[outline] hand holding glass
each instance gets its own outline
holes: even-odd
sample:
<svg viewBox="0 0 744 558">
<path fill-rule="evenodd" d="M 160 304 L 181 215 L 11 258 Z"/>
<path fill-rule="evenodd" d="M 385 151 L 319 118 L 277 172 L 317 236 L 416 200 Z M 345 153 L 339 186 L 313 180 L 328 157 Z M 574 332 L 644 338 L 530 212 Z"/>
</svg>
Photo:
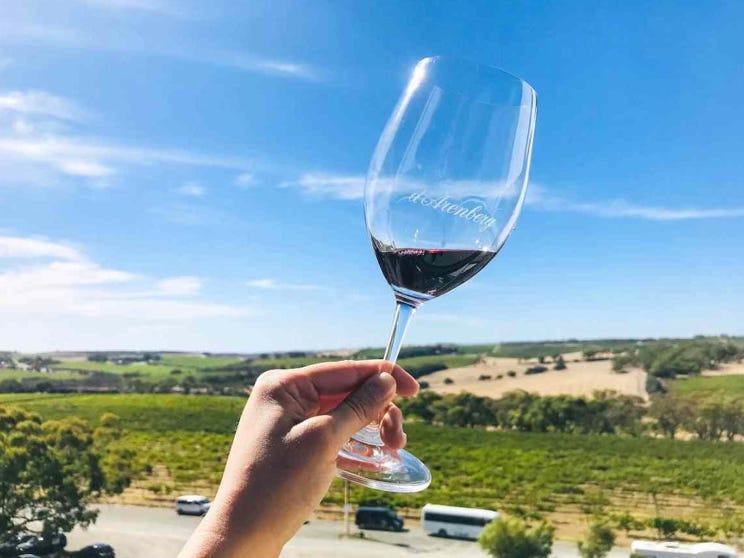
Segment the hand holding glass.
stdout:
<svg viewBox="0 0 744 558">
<path fill-rule="evenodd" d="M 498 253 L 514 227 L 525 198 L 536 117 L 536 93 L 522 80 L 498 69 L 436 56 L 419 61 L 380 138 L 371 161 L 365 192 L 366 222 L 378 262 L 394 293 L 397 304 L 391 336 L 383 359 L 395 363 L 411 316 L 422 303 L 447 292 L 474 276 Z M 416 492 L 427 488 L 432 478 L 426 466 L 408 451 L 388 449 L 380 438 L 378 425 L 372 424 L 355 435 L 338 454 L 339 476 L 366 486 L 392 492 Z"/>
</svg>

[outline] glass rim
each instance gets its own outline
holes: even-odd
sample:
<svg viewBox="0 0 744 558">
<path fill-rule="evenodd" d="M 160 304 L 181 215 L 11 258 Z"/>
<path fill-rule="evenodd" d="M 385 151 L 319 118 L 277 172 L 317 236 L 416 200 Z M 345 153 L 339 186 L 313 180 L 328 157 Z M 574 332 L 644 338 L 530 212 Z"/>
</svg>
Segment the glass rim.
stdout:
<svg viewBox="0 0 744 558">
<path fill-rule="evenodd" d="M 474 61 L 468 58 L 450 55 L 433 55 L 422 58 L 415 63 L 414 72 L 422 65 L 427 63 L 440 61 L 446 63 L 451 63 L 469 67 L 473 69 L 485 69 L 492 72 L 503 75 L 503 76 L 520 83 L 528 88 L 534 98 L 538 97 L 535 88 L 529 82 L 515 74 L 508 71 L 500 67 L 492 65 Z"/>
</svg>

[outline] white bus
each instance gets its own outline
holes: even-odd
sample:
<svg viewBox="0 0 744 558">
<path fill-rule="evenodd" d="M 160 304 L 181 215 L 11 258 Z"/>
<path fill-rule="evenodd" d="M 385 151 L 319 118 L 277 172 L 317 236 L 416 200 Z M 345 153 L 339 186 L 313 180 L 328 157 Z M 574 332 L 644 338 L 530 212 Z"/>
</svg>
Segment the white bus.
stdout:
<svg viewBox="0 0 744 558">
<path fill-rule="evenodd" d="M 709 542 L 690 544 L 685 544 L 670 541 L 664 542 L 646 541 L 638 540 L 631 543 L 631 554 L 651 558 L 737 558 L 736 552 L 733 548 L 719 543 Z"/>
<path fill-rule="evenodd" d="M 487 524 L 499 517 L 497 512 L 490 510 L 474 508 L 466 508 L 442 505 L 427 504 L 422 508 L 421 521 L 422 528 L 428 535 L 436 535 L 444 537 L 452 537 L 472 539 L 477 539 Z"/>
</svg>

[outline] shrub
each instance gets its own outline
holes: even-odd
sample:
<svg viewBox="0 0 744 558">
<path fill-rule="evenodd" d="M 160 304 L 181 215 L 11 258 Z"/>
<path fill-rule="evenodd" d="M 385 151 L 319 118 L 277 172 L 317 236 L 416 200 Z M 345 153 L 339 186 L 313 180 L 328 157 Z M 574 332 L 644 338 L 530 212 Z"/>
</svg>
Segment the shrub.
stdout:
<svg viewBox="0 0 744 558">
<path fill-rule="evenodd" d="M 479 381 L 484 381 L 492 379 L 492 377 L 491 375 L 481 374 L 478 378 Z"/>
<path fill-rule="evenodd" d="M 498 374 L 496 377 L 496 379 L 501 379 L 503 378 L 503 374 Z"/>
<path fill-rule="evenodd" d="M 449 385 L 454 384 L 454 380 L 448 377 L 444 379 L 444 384 Z"/>
<path fill-rule="evenodd" d="M 648 526 L 657 530 L 660 538 L 672 538 L 683 526 L 683 522 L 680 520 L 669 518 L 664 518 L 656 517 L 648 521 Z"/>
<path fill-rule="evenodd" d="M 428 389 L 430 386 L 430 384 L 426 381 L 418 381 L 420 389 Z"/>
<path fill-rule="evenodd" d="M 537 365 L 526 369 L 525 374 L 528 375 L 539 374 L 544 372 L 548 370 L 549 369 L 545 366 L 541 365 Z"/>
<path fill-rule="evenodd" d="M 535 527 L 530 528 L 522 521 L 518 519 L 501 519 L 489 523 L 481 534 L 478 540 L 480 546 L 491 556 L 495 558 L 548 558 L 551 552 L 554 528 L 544 522 Z"/>
<path fill-rule="evenodd" d="M 517 373 L 515 371 L 511 370 L 507 372 L 507 376 L 512 377 L 516 377 Z"/>
<path fill-rule="evenodd" d="M 578 549 L 582 558 L 603 558 L 607 555 L 614 545 L 615 541 L 615 534 L 611 528 L 605 523 L 601 522 L 595 522 L 590 527 L 589 531 L 585 540 L 578 542 Z"/>
<path fill-rule="evenodd" d="M 565 363 L 565 361 L 563 357 L 559 355 L 556 359 L 555 362 L 554 370 L 565 370 L 567 367 Z"/>
</svg>

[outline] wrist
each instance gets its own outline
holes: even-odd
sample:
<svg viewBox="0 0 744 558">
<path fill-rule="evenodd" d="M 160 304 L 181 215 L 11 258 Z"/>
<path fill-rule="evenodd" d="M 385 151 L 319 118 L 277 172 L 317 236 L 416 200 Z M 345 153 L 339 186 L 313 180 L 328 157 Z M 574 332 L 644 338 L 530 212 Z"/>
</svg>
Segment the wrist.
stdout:
<svg viewBox="0 0 744 558">
<path fill-rule="evenodd" d="M 215 499 L 214 503 L 177 558 L 234 558 L 249 556 L 253 558 L 278 558 L 284 545 L 275 540 L 275 534 L 268 530 L 259 528 L 237 507 Z"/>
</svg>

